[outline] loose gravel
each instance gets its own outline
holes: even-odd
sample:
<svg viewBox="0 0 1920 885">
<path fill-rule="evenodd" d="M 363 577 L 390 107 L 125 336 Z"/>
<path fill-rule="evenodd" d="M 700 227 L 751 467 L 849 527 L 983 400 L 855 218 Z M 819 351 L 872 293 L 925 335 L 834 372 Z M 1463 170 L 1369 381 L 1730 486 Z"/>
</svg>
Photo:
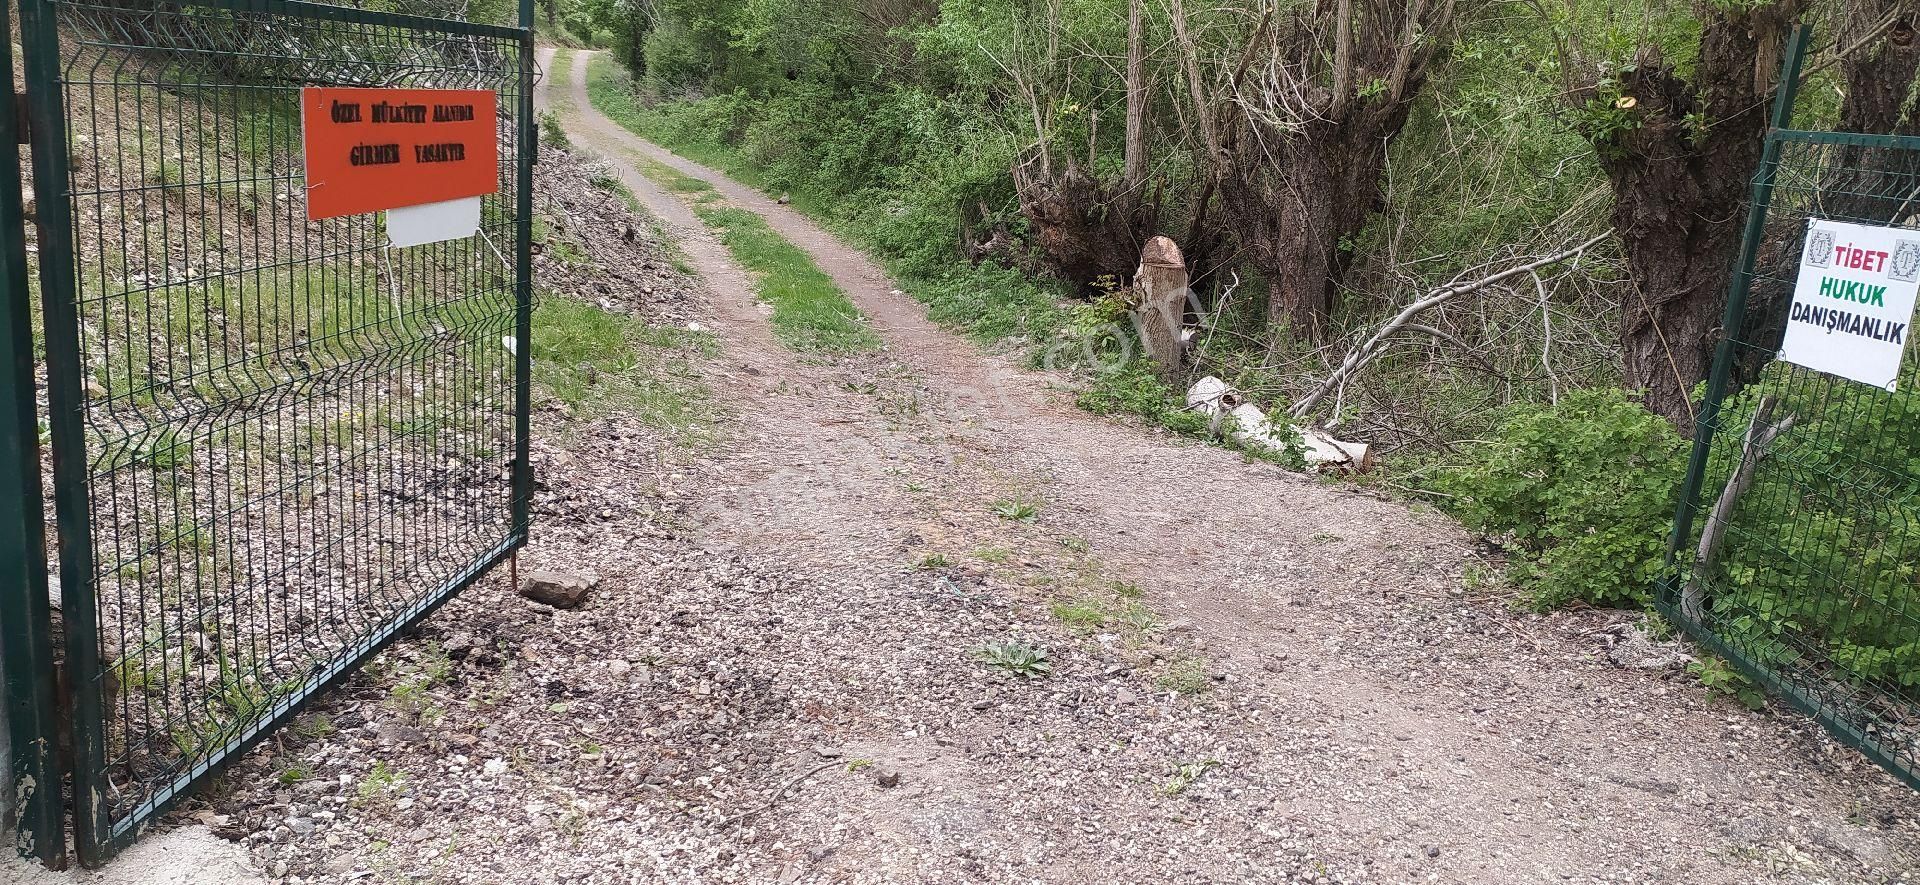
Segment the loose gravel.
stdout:
<svg viewBox="0 0 1920 885">
<path fill-rule="evenodd" d="M 236 768 L 222 790 L 175 816 L 242 843 L 267 876 L 288 883 L 341 882 L 1904 882 L 1920 867 L 1920 798 L 1789 710 L 1750 711 L 1708 693 L 1685 671 L 1684 649 L 1638 634 L 1635 614 L 1589 611 L 1534 616 L 1513 610 L 1474 541 L 1440 514 L 1074 411 L 1065 380 L 1024 372 L 935 328 L 863 258 L 776 202 L 639 141 L 592 113 L 578 87 L 560 106 L 575 142 L 602 155 L 668 228 L 708 287 L 661 279 L 672 298 L 633 298 L 631 278 L 601 294 L 650 321 L 711 327 L 723 343 L 700 376 L 729 430 L 716 445 L 688 447 L 625 415 L 542 418 L 536 536 L 519 567 L 576 574 L 594 585 L 580 607 L 560 610 L 519 597 L 503 573 L 478 584 Z M 638 153 L 706 179 L 812 254 L 873 321 L 889 348 L 857 359 L 802 358 L 780 347 L 726 252 L 623 160 Z M 981 660 L 994 642 L 1044 651 L 1049 673 L 1029 679 Z M 625 235 L 585 243 L 597 266 L 624 271 Z M 650 223 L 596 217 L 585 228 L 651 232 Z"/>
</svg>

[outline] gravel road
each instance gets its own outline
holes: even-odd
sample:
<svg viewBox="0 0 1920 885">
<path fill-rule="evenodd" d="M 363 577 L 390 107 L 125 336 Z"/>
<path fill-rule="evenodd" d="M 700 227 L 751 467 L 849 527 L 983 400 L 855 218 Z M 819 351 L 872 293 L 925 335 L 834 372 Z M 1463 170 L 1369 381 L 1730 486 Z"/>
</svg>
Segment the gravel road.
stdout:
<svg viewBox="0 0 1920 885">
<path fill-rule="evenodd" d="M 241 842 L 270 877 L 290 882 L 1899 882 L 1920 868 L 1920 798 L 1789 711 L 1753 712 L 1707 695 L 1682 669 L 1616 667 L 1606 647 L 1635 616 L 1611 612 L 1518 614 L 1502 598 L 1472 537 L 1434 512 L 1075 410 L 1067 379 L 1033 373 L 938 328 L 866 258 L 784 205 L 628 134 L 588 107 L 582 52 L 568 93 L 546 96 L 581 153 L 599 154 L 676 243 L 699 281 L 660 280 L 654 297 L 617 289 L 604 297 L 641 317 L 711 328 L 721 346 L 699 369 L 725 430 L 713 445 L 678 445 L 630 417 L 542 418 L 538 531 L 520 566 L 594 575 L 599 583 L 583 607 L 557 610 L 521 599 L 500 575 L 476 587 L 321 706 L 328 723 L 259 749 L 222 795 L 180 814 Z M 712 182 L 726 202 L 759 213 L 838 281 L 887 343 L 879 354 L 829 359 L 796 355 L 774 340 L 748 278 L 677 197 L 640 175 L 637 156 Z M 1026 680 L 983 666 L 974 650 L 1007 639 L 1045 649 L 1052 674 Z M 633 238 L 586 238 L 597 263 L 625 268 Z M 1032 505 L 1031 519 L 995 514 L 1009 500 Z"/>
</svg>

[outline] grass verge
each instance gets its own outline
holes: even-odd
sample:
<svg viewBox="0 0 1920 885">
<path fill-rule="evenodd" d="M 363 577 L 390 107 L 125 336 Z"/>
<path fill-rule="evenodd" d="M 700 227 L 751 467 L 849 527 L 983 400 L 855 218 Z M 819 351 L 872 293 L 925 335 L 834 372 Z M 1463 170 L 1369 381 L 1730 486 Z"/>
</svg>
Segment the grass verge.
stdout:
<svg viewBox="0 0 1920 885">
<path fill-rule="evenodd" d="M 849 353 L 876 350 L 882 342 L 843 291 L 805 253 L 769 227 L 759 215 L 740 208 L 721 205 L 712 184 L 649 158 L 637 156 L 634 160 L 644 174 L 676 193 L 694 196 L 694 212 L 716 233 L 736 259 L 756 275 L 756 295 L 774 309 L 771 321 L 776 337 L 795 351 L 819 353 Z M 602 52 L 589 61 L 588 90 L 593 105 L 619 125 L 645 138 L 651 133 L 644 125 L 645 114 L 627 84 L 626 74 L 611 57 Z"/>
<path fill-rule="evenodd" d="M 575 414 L 626 411 L 685 445 L 698 445 L 712 440 L 719 420 L 697 370 L 697 361 L 717 353 L 717 345 L 709 334 L 651 325 L 573 298 L 549 293 L 542 296 L 533 316 L 533 378 L 542 393 L 568 406 Z"/>
<path fill-rule="evenodd" d="M 549 67 L 544 73 L 547 83 L 550 99 L 557 101 L 564 101 L 566 96 L 559 94 L 571 88 L 574 59 L 574 51 L 570 49 L 558 49 Z"/>
<path fill-rule="evenodd" d="M 757 214 L 736 207 L 701 205 L 695 208 L 700 218 L 717 233 L 736 259 L 756 274 L 756 295 L 774 309 L 771 319 L 776 337 L 796 351 L 842 353 L 875 350 L 882 342 L 844 293 L 805 253 L 770 228 Z"/>
</svg>

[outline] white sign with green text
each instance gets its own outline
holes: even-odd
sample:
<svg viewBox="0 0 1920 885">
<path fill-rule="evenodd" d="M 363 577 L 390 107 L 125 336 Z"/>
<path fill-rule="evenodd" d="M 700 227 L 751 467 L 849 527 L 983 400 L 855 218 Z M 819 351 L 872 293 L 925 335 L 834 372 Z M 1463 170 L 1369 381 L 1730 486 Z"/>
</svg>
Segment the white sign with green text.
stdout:
<svg viewBox="0 0 1920 885">
<path fill-rule="evenodd" d="M 1920 231 L 1814 219 L 1809 222 L 1797 283 L 1779 356 L 1781 360 L 1889 390 L 1895 389 L 1920 287 Z"/>
</svg>

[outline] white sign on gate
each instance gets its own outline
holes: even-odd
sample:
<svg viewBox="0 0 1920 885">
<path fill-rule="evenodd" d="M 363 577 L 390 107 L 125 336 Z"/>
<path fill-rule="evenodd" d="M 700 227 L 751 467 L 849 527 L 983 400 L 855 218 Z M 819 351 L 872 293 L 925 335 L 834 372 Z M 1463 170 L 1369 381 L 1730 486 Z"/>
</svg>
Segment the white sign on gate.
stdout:
<svg viewBox="0 0 1920 885">
<path fill-rule="evenodd" d="M 1920 231 L 1810 219 L 1799 272 L 1779 359 L 1885 389 L 1895 389 L 1920 287 Z"/>
</svg>

